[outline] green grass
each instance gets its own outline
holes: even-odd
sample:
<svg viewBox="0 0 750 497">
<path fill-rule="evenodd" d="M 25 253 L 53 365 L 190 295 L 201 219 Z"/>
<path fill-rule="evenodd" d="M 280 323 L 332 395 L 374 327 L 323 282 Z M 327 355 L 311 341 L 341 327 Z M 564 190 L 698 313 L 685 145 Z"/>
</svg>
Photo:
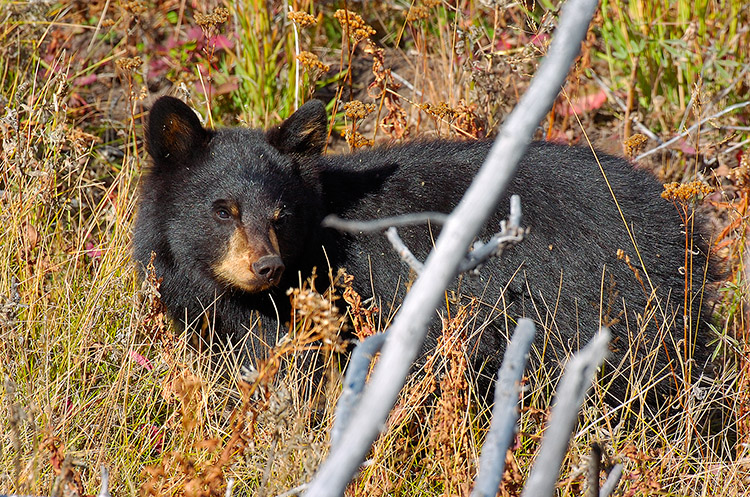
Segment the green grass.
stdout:
<svg viewBox="0 0 750 497">
<path fill-rule="evenodd" d="M 380 85 L 369 97 L 364 82 L 373 68 L 363 40 L 352 50 L 330 4 L 305 0 L 299 8 L 320 18 L 316 25 L 298 29 L 299 46 L 332 67 L 329 74 L 302 69 L 297 83 L 295 35 L 281 2 L 232 4 L 229 19 L 201 32 L 192 8 L 168 12 L 159 3 L 109 6 L 76 4 L 48 7 L 35 3 L 5 3 L 0 38 L 0 392 L 3 406 L 0 417 L 0 493 L 49 494 L 62 485 L 79 485 L 90 495 L 98 492 L 100 464 L 109 468 L 113 494 L 222 495 L 229 477 L 237 477 L 236 491 L 276 495 L 308 481 L 327 453 L 333 406 L 340 387 L 334 366 L 323 390 L 299 393 L 307 372 L 291 367 L 268 389 L 263 374 L 254 386 L 240 385 L 222 367 L 189 345 L 189 337 L 174 335 L 156 302 L 154 284 L 138 282 L 129 256 L 138 177 L 148 162 L 142 142 L 144 111 L 157 93 L 181 94 L 181 82 L 195 107 L 215 125 L 270 126 L 292 112 L 297 91 L 302 101 L 327 84 L 338 98 L 348 98 L 349 92 L 377 109 L 365 119 L 346 120 L 337 101 L 337 129 L 353 129 L 378 142 L 397 136 L 457 136 L 492 132 L 529 82 L 551 30 L 551 14 L 541 7 L 490 9 L 473 0 L 425 5 L 424 18 L 407 21 L 411 2 L 371 5 L 357 13 L 378 32 L 371 38 L 384 46 L 384 62 L 401 80 L 379 69 Z M 736 388 L 697 399 L 687 390 L 680 392 L 682 408 L 659 414 L 657 423 L 636 411 L 627 429 L 617 424 L 617 414 L 603 402 L 606 384 L 597 386 L 586 405 L 560 479 L 559 495 L 582 495 L 584 477 L 579 470 L 592 442 L 603 443 L 607 462 L 624 461 L 623 487 L 628 495 L 741 494 L 746 487 L 747 453 L 738 447 L 734 462 L 714 453 L 725 433 L 706 441 L 690 424 L 713 402 L 724 402 L 735 416 L 746 415 L 748 402 L 745 258 L 747 191 L 733 146 L 748 138 L 746 110 L 723 116 L 683 145 L 644 165 L 663 178 L 694 178 L 698 166 L 716 157 L 716 166 L 702 178 L 733 196 L 713 198 L 713 217 L 724 232 L 717 244 L 717 258 L 726 274 L 713 325 L 718 332 L 717 349 Z M 588 76 L 595 72 L 615 95 L 634 102 L 629 114 L 664 139 L 744 98 L 741 73 L 747 63 L 749 10 L 738 0 L 727 2 L 604 2 L 566 91 L 573 102 L 600 89 Z M 489 415 L 462 386 L 462 362 L 448 352 L 462 346 L 455 341 L 435 363 L 450 374 L 417 376 L 405 389 L 386 431 L 371 450 L 371 462 L 350 487 L 351 495 L 464 495 L 474 474 Z M 555 372 L 542 367 L 529 374 L 520 431 L 506 471 L 502 495 L 519 495 L 544 429 Z M 625 111 L 611 100 L 580 116 L 586 132 L 598 146 L 621 142 Z M 546 135 L 581 142 L 582 130 L 559 111 L 544 122 Z M 320 331 L 301 323 L 297 345 Z M 454 316 L 453 331 L 470 332 L 472 325 Z M 641 391 L 648 377 L 630 377 L 633 392 Z M 747 442 L 750 428 L 739 423 L 739 440 Z M 217 45 L 222 36 L 232 42 L 229 50 Z M 373 121 L 386 118 L 390 126 L 380 129 Z M 332 148 L 345 148 L 335 133 Z M 274 9 L 267 14 L 256 7 L 268 4 Z M 441 379 L 440 396 L 430 393 Z M 324 312 L 326 296 L 315 312 Z"/>
<path fill-rule="evenodd" d="M 602 27 L 600 31 L 603 43 L 597 54 L 609 66 L 609 76 L 616 88 L 634 87 L 637 91 L 637 107 L 645 112 L 653 111 L 655 99 L 665 99 L 659 106 L 664 109 L 666 130 L 677 129 L 684 114 L 689 108 L 693 84 L 710 94 L 716 94 L 737 84 L 735 79 L 748 62 L 747 53 L 736 48 L 749 43 L 748 33 L 738 28 L 740 20 L 747 16 L 747 7 L 740 2 L 723 3 L 707 0 L 696 2 L 673 1 L 669 2 L 654 2 L 636 1 L 625 4 L 605 0 L 602 4 Z M 729 92 L 727 103 L 731 104 L 741 99 L 741 93 Z"/>
</svg>

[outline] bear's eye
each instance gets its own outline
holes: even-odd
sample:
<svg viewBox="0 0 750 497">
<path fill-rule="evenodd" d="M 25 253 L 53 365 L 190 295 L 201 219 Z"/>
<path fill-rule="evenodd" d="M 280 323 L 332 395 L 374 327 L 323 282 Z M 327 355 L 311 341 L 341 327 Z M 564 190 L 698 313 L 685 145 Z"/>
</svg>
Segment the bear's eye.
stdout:
<svg viewBox="0 0 750 497">
<path fill-rule="evenodd" d="M 216 207 L 214 210 L 214 215 L 217 220 L 222 221 L 227 221 L 231 219 L 232 219 L 232 215 L 228 208 L 222 207 Z"/>
</svg>

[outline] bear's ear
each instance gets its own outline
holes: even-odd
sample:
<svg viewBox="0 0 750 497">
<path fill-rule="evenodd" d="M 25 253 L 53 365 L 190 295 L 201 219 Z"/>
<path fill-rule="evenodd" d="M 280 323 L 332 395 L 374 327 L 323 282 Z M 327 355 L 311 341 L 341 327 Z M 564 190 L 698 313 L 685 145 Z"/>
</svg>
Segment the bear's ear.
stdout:
<svg viewBox="0 0 750 497">
<path fill-rule="evenodd" d="M 201 123 L 194 111 L 179 99 L 173 97 L 165 96 L 158 99 L 154 104 L 150 112 L 146 135 L 147 150 L 156 163 L 179 163 L 206 146 L 211 136 L 211 132 L 202 127 Z"/>
<path fill-rule="evenodd" d="M 320 100 L 310 100 L 299 108 L 295 113 L 279 125 L 269 129 L 266 136 L 269 143 L 284 154 L 312 155 L 321 155 L 326 144 L 327 132 L 327 117 L 324 105 Z"/>
</svg>

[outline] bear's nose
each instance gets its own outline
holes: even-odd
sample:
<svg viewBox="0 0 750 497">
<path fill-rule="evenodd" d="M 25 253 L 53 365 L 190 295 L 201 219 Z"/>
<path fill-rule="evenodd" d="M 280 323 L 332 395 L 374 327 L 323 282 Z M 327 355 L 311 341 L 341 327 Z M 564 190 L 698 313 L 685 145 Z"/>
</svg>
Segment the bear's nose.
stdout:
<svg viewBox="0 0 750 497">
<path fill-rule="evenodd" d="M 267 255 L 262 257 L 252 264 L 253 269 L 256 274 L 265 279 L 272 285 L 277 285 L 280 281 L 283 272 L 285 267 L 280 257 L 275 255 Z"/>
</svg>

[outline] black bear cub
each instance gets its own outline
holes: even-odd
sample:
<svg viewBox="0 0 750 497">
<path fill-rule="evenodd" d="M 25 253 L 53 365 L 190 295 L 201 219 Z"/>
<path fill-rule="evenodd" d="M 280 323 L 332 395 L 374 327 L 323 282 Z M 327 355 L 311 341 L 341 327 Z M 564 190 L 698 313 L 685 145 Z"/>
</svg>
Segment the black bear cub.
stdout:
<svg viewBox="0 0 750 497">
<path fill-rule="evenodd" d="M 207 324 L 232 343 L 246 340 L 246 360 L 260 356 L 282 336 L 291 310 L 286 290 L 310 276 L 316 266 L 323 275 L 330 268 L 346 267 L 363 298 L 375 297 L 383 314 L 401 302 L 410 272 L 381 233 L 349 235 L 320 227 L 326 214 L 359 220 L 425 211 L 451 212 L 462 196 L 491 146 L 490 142 L 427 141 L 362 151 L 354 154 L 322 155 L 328 129 L 325 109 L 319 101 L 308 102 L 283 123 L 265 132 L 246 128 L 204 129 L 192 109 L 176 98 L 162 97 L 152 106 L 145 139 L 154 164 L 143 174 L 133 250 L 141 272 L 155 252 L 155 273 L 161 280 L 161 297 L 171 315 L 179 323 L 197 328 Z M 610 326 L 614 335 L 608 370 L 615 375 L 645 375 L 647 381 L 669 383 L 687 349 L 692 353 L 695 371 L 701 371 L 708 356 L 704 328 L 699 324 L 700 311 L 693 312 L 687 346 L 683 329 L 685 230 L 674 206 L 660 197 L 661 187 L 654 178 L 619 158 L 599 154 L 600 168 L 591 150 L 541 142 L 531 143 L 509 190 L 481 235 L 488 240 L 506 215 L 509 195 L 520 194 L 528 236 L 521 244 L 485 265 L 478 275 L 463 276 L 449 294 L 454 301 L 480 298 L 475 318 L 470 325 L 469 351 L 476 369 L 491 377 L 496 372 L 514 319 L 525 314 L 539 324 L 536 360 L 560 365 L 571 351 L 586 343 L 602 323 Z M 434 225 L 399 229 L 401 237 L 418 257 L 425 258 L 440 230 Z M 695 257 L 692 285 L 701 288 L 703 268 Z M 614 395 L 625 396 L 626 380 L 614 380 Z M 435 345 L 439 325 L 429 333 L 427 348 Z M 629 263 L 617 254 L 629 254 Z"/>
</svg>

